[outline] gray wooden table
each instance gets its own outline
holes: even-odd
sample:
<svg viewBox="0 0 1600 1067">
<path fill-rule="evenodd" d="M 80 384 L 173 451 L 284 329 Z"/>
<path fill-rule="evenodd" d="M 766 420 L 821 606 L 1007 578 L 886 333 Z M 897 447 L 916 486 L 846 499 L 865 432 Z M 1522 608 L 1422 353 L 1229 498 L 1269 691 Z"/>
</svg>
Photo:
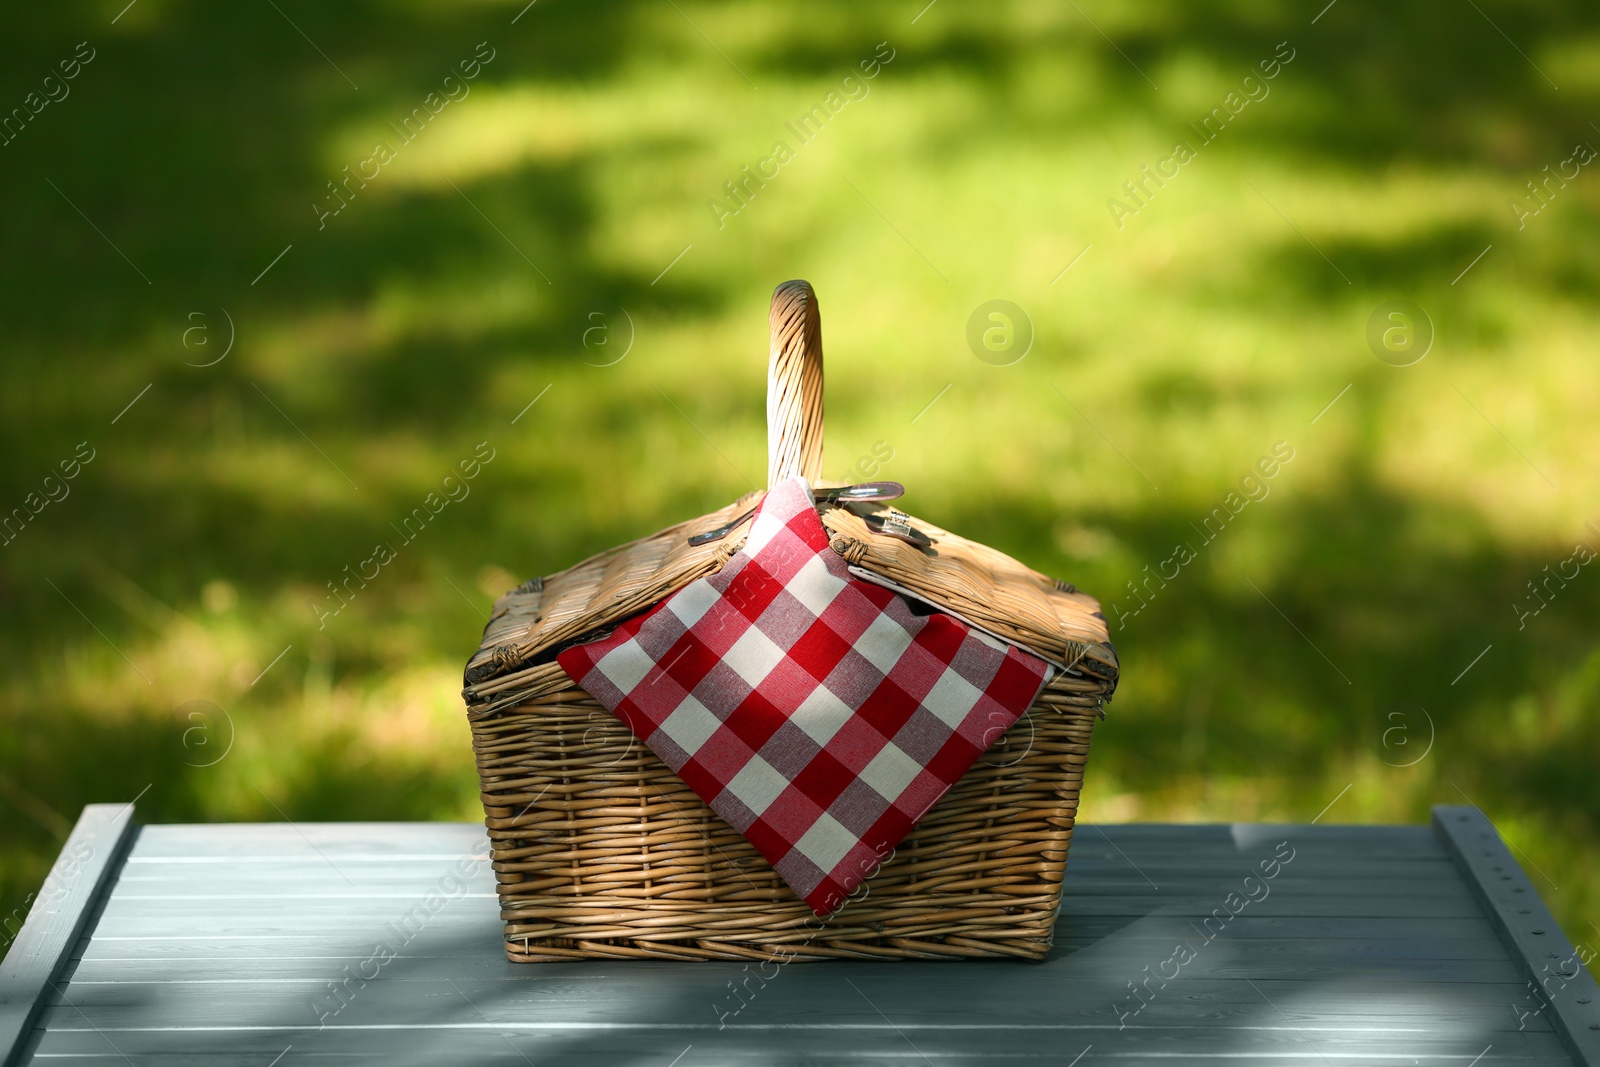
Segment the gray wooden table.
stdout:
<svg viewBox="0 0 1600 1067">
<path fill-rule="evenodd" d="M 468 824 L 137 825 L 130 807 L 87 807 L 0 972 L 0 1048 L 5 1064 L 506 1064 L 686 1067 L 762 1064 L 1159 1064 L 1600 1063 L 1600 992 L 1490 823 L 1473 807 L 1437 807 L 1432 826 L 1192 825 L 1081 825 L 1073 843 L 1055 950 L 1047 962 L 731 964 L 642 962 L 511 965 L 504 960 L 483 828 Z"/>
</svg>

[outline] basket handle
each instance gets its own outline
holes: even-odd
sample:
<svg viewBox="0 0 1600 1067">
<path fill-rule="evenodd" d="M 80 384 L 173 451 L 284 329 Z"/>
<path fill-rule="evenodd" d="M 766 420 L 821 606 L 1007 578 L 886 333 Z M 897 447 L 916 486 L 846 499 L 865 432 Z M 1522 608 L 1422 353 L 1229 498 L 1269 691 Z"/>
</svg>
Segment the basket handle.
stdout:
<svg viewBox="0 0 1600 1067">
<path fill-rule="evenodd" d="M 798 474 L 814 484 L 821 478 L 823 455 L 823 372 L 820 319 L 816 295 L 809 282 L 793 279 L 778 286 L 773 293 L 770 312 L 770 356 L 767 397 L 768 453 L 768 488 Z"/>
</svg>

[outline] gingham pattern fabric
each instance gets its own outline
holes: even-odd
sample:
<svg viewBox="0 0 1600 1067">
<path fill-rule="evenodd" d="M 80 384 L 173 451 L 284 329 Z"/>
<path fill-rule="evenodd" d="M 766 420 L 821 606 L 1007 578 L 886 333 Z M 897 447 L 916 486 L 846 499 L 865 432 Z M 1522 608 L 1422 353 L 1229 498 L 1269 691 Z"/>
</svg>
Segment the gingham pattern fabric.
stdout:
<svg viewBox="0 0 1600 1067">
<path fill-rule="evenodd" d="M 615 714 L 719 815 L 741 832 L 818 915 L 839 907 L 940 798 L 1031 704 L 1053 670 L 1045 661 L 921 604 L 922 615 L 895 592 L 850 576 L 845 560 L 832 551 L 807 482 L 796 477 L 771 490 L 761 504 L 746 544 L 718 574 L 691 583 L 604 638 L 564 650 L 557 661 L 575 681 Z"/>
</svg>

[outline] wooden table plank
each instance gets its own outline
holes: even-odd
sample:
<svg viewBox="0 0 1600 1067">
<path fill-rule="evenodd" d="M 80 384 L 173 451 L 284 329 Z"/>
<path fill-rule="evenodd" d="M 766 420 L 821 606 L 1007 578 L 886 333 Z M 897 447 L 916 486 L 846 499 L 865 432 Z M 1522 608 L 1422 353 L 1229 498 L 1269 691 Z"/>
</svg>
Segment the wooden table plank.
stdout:
<svg viewBox="0 0 1600 1067">
<path fill-rule="evenodd" d="M 1220 974 L 1199 967 L 1185 971 L 1181 990 L 1199 1000 L 1229 1001 L 1251 992 L 1243 980 L 1247 976 L 1269 997 L 1305 997 L 1308 981 L 1337 998 L 1363 998 L 1363 1012 L 1381 1014 L 1419 1009 L 1447 1011 L 1488 1009 L 1514 1020 L 1507 1006 L 1531 1000 L 1526 984 L 1508 970 L 1495 979 L 1472 984 L 1420 977 L 1404 965 L 1386 972 L 1331 971 L 1323 976 L 1265 976 L 1256 972 Z M 635 984 L 669 980 L 685 987 L 703 987 L 710 999 L 726 994 L 725 976 L 700 972 L 644 971 L 628 964 L 621 972 L 589 965 L 551 965 L 555 973 L 476 957 L 405 957 L 382 970 L 382 982 L 509 982 L 532 991 L 527 995 L 547 995 L 554 990 L 589 1001 L 602 1001 L 607 990 L 614 989 L 632 1006 Z M 261 995 L 270 995 L 272 985 L 325 985 L 341 976 L 347 965 L 353 971 L 364 957 L 338 957 L 313 960 L 156 960 L 117 961 L 80 965 L 72 976 L 72 990 L 106 987 L 108 996 L 139 992 L 109 987 L 241 985 L 261 987 Z M 1109 975 L 1073 965 L 1042 977 L 1040 985 L 1050 996 L 1074 1003 L 1104 983 Z M 821 982 L 825 979 L 807 979 L 803 970 L 783 981 Z M 972 981 L 959 973 L 949 981 Z"/>
<path fill-rule="evenodd" d="M 1183 969 L 1185 974 L 1225 977 L 1257 976 L 1298 980 L 1391 973 L 1401 979 L 1455 983 L 1508 982 L 1525 986 L 1525 972 L 1499 951 L 1470 944 L 1440 946 L 1425 939 L 1258 940 L 1238 943 L 1222 936 L 1212 944 L 1230 947 L 1230 952 L 1200 955 Z M 296 944 L 263 945 L 258 942 L 162 942 L 153 948 L 145 943 L 123 943 L 94 950 L 97 954 L 72 962 L 70 976 L 82 981 L 157 979 L 171 975 L 175 961 L 181 961 L 183 976 L 218 979 L 237 975 L 242 966 L 252 974 L 296 978 L 326 973 L 332 960 L 356 963 L 372 954 L 373 938 L 330 941 L 307 938 Z M 532 977 L 543 971 L 504 962 L 498 931 L 490 930 L 485 935 L 462 941 L 408 945 L 396 955 L 404 959 L 427 959 L 434 972 L 446 976 L 504 974 Z M 1171 939 L 1117 935 L 1100 939 L 1058 939 L 1053 955 L 1072 959 L 1072 970 L 1165 959 L 1175 945 Z"/>
<path fill-rule="evenodd" d="M 1552 1030 L 1540 1014 L 1521 1018 L 1511 1008 L 1526 991 L 1516 982 L 1462 989 L 1441 984 L 1200 979 L 1185 975 L 1180 987 L 1154 988 L 1147 1003 L 1117 997 L 1121 973 L 1057 975 L 1022 985 L 1014 974 L 951 972 L 944 976 L 893 967 L 870 976 L 809 967 L 750 988 L 751 1005 L 735 1016 L 740 1023 L 787 1026 L 870 1023 L 882 1012 L 906 1029 L 1025 1027 L 1038 1022 L 1156 1026 L 1249 1023 L 1268 1017 L 1291 1024 L 1352 1031 L 1396 1029 L 1447 1036 L 1465 1027 L 1490 1035 Z M 489 1022 L 561 1025 L 572 1022 L 662 1026 L 695 1021 L 712 1026 L 731 1009 L 724 974 L 628 968 L 597 974 L 558 974 L 541 979 L 439 978 L 430 966 L 392 962 L 379 979 L 337 983 L 339 971 L 331 968 L 312 980 L 252 978 L 198 982 L 186 980 L 105 984 L 77 982 L 51 1005 L 47 1023 L 87 1024 L 107 1030 L 186 1025 L 200 1019 L 211 1027 L 378 1024 L 427 1016 L 438 1004 L 463 998 Z"/>
<path fill-rule="evenodd" d="M 1278 953 L 1265 957 L 1253 945 L 1248 952 L 1218 952 L 1205 954 L 1183 970 L 1184 980 L 1221 979 L 1323 983 L 1358 981 L 1371 988 L 1412 985 L 1455 988 L 1464 999 L 1471 999 L 1477 987 L 1488 985 L 1513 989 L 1501 1005 L 1506 1011 L 1537 1008 L 1519 969 L 1506 960 L 1453 960 L 1317 955 L 1287 942 L 1273 946 Z M 242 972 L 268 979 L 338 978 L 346 967 L 356 972 L 371 954 L 371 946 L 347 954 L 289 958 L 256 957 L 170 958 L 166 960 L 84 961 L 71 975 L 85 982 L 129 982 L 177 980 L 224 980 Z M 546 979 L 522 973 L 505 977 L 492 960 L 500 944 L 486 942 L 478 956 L 400 955 L 398 961 L 417 961 L 427 974 L 451 979 L 466 978 L 538 982 Z M 1120 990 L 1150 962 L 1164 960 L 1171 949 L 1170 942 L 1141 953 L 1136 948 L 1116 956 L 1074 959 L 1066 976 L 1110 982 Z M 722 976 L 718 989 L 744 976 L 737 971 Z"/>
<path fill-rule="evenodd" d="M 1254 1021 L 1223 1026 L 1201 1024 L 1119 1029 L 1116 1023 L 1000 1025 L 990 1028 L 911 1028 L 891 1018 L 838 1026 L 772 1026 L 732 1024 L 724 1030 L 698 1023 L 638 1027 L 504 1023 L 479 1020 L 465 1001 L 435 1007 L 434 1017 L 379 1025 L 222 1030 L 197 1023 L 194 1029 L 139 1030 L 76 1028 L 49 1031 L 39 1049 L 41 1056 L 106 1052 L 111 1046 L 130 1057 L 151 1056 L 163 1064 L 170 1052 L 250 1052 L 259 1067 L 291 1047 L 295 1056 L 284 1067 L 319 1056 L 342 1061 L 351 1053 L 380 1054 L 386 1063 L 411 1064 L 481 1063 L 480 1056 L 510 1048 L 534 1065 L 593 1063 L 655 1065 L 684 1067 L 828 1064 L 844 1062 L 989 1064 L 1034 1060 L 1064 1066 L 1092 1046 L 1082 1067 L 1101 1061 L 1123 1064 L 1125 1055 L 1161 1056 L 1167 1065 L 1247 1057 L 1255 1063 L 1452 1063 L 1464 1067 L 1480 1056 L 1482 1066 L 1519 1061 L 1572 1064 L 1558 1037 L 1549 1033 L 1483 1033 L 1464 1026 L 1453 1034 L 1417 1033 L 1401 1027 L 1354 1031 L 1288 1024 L 1265 1008 Z"/>
<path fill-rule="evenodd" d="M 447 862 L 462 856 L 483 855 L 487 841 L 481 823 L 421 823 L 399 822 L 345 823 L 283 823 L 165 824 L 146 827 L 136 853 L 141 860 L 178 857 L 190 861 L 225 858 L 233 862 L 271 862 L 278 855 L 305 855 L 352 859 L 410 857 Z"/>
<path fill-rule="evenodd" d="M 102 888 L 125 852 L 127 842 L 134 832 L 132 804 L 118 805 L 90 805 L 84 809 L 34 900 L 25 922 L 0 965 L 0 1062 L 9 1067 L 16 1062 L 19 1046 L 39 1015 L 45 998 L 67 962 L 68 954 L 82 932 Z"/>
<path fill-rule="evenodd" d="M 753 1059 L 738 1054 L 704 1050 L 699 1046 L 665 1050 L 656 1055 L 622 1057 L 611 1051 L 581 1048 L 568 1049 L 560 1060 L 533 1060 L 502 1040 L 492 1038 L 450 1049 L 449 1054 L 414 1049 L 365 1053 L 357 1049 L 321 1056 L 302 1056 L 297 1046 L 280 1067 L 297 1067 L 302 1063 L 387 1064 L 433 1067 L 450 1059 L 483 1067 L 527 1067 L 531 1061 L 543 1067 L 552 1062 L 561 1067 L 616 1067 L 621 1064 L 649 1067 L 749 1067 L 756 1063 L 778 1067 L 837 1067 L 841 1064 L 941 1064 L 985 1063 L 990 1064 L 1042 1063 L 1064 1067 L 1075 1057 L 1065 1050 L 1034 1056 L 1020 1056 L 997 1053 L 977 1058 L 963 1056 L 947 1057 L 934 1050 L 925 1056 L 908 1051 L 893 1053 L 874 1051 L 812 1056 L 799 1049 L 788 1048 Z M 1388 1067 L 1419 1064 L 1445 1064 L 1467 1067 L 1472 1055 L 1428 1056 L 1335 1053 L 1325 1056 L 1308 1051 L 1265 1059 L 1258 1055 L 1210 1053 L 1176 1057 L 1172 1054 L 1132 1055 L 1100 1060 L 1097 1049 L 1082 1061 L 1081 1067 L 1094 1067 L 1096 1060 L 1124 1067 L 1173 1067 L 1174 1063 L 1199 1063 L 1211 1067 L 1261 1067 L 1265 1064 L 1305 1064 L 1309 1067 Z M 269 1051 L 218 1053 L 208 1051 L 162 1055 L 162 1064 L 208 1067 L 265 1067 L 274 1055 Z M 1553 1057 L 1543 1055 L 1482 1061 L 1481 1067 L 1507 1062 L 1530 1067 L 1555 1067 L 1572 1063 L 1565 1052 Z M 94 1067 L 128 1067 L 128 1061 L 116 1054 L 72 1052 L 70 1063 Z M 677 1051 L 690 1053 L 678 1064 L 673 1064 Z"/>
</svg>

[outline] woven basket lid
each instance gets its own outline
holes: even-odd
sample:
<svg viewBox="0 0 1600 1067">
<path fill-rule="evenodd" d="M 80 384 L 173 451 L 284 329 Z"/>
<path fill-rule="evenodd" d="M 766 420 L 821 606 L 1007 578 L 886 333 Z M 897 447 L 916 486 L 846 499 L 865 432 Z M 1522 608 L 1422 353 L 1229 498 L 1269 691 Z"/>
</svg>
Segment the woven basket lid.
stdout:
<svg viewBox="0 0 1600 1067">
<path fill-rule="evenodd" d="M 823 506 L 819 514 L 835 548 L 858 577 L 890 586 L 1043 657 L 1080 680 L 1082 691 L 1109 697 L 1117 681 L 1117 659 L 1098 602 L 1069 584 L 1046 577 L 1001 552 L 908 516 L 917 545 L 879 531 L 887 508 L 867 502 Z M 723 508 L 592 557 L 553 575 L 528 581 L 497 599 L 481 644 L 466 666 L 464 695 L 470 705 L 497 702 L 515 695 L 519 676 L 551 661 L 558 650 L 649 608 L 692 581 L 718 572 L 743 545 L 752 521 L 748 516 L 722 540 L 690 546 L 692 536 L 720 528 L 750 511 L 763 494 L 752 492 Z M 822 374 L 820 324 L 815 295 L 807 282 L 794 280 L 777 287 L 771 308 L 772 346 L 768 392 L 769 486 L 800 473 L 817 489 L 836 486 L 818 477 L 822 463 Z"/>
</svg>

